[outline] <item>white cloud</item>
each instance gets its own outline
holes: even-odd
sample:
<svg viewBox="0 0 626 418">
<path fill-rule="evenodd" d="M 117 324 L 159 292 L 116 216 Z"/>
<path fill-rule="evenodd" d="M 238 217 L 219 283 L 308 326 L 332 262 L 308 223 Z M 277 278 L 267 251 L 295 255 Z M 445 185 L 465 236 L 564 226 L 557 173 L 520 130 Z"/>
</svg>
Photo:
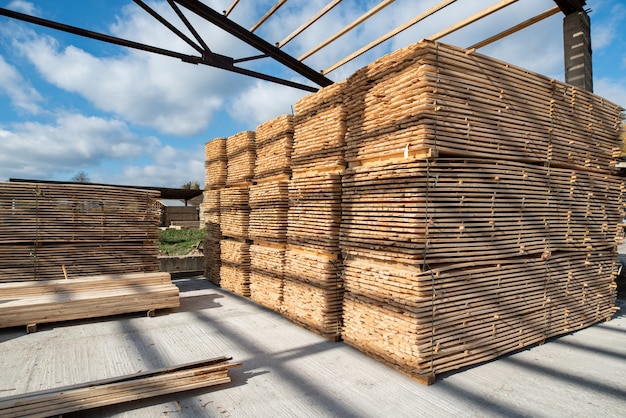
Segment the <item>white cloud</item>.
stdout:
<svg viewBox="0 0 626 418">
<path fill-rule="evenodd" d="M 50 37 L 34 35 L 31 31 L 28 36 L 23 36 L 14 42 L 16 48 L 26 55 L 46 80 L 63 89 L 80 94 L 101 110 L 113 113 L 118 117 L 131 122 L 156 128 L 165 133 L 183 136 L 196 134 L 210 126 L 212 114 L 223 105 L 225 99 L 250 83 L 248 79 L 208 67 L 191 65 L 174 59 L 136 51 L 125 51 L 121 56 L 97 57 L 74 46 L 61 47 L 57 41 Z M 176 36 L 159 30 L 159 24 L 138 8 L 134 8 L 132 13 L 127 12 L 113 28 L 116 35 L 122 35 L 134 40 L 145 41 L 148 36 L 151 44 L 168 47 L 167 43 L 158 45 L 159 40 L 169 39 L 168 43 L 181 46 Z"/>
<path fill-rule="evenodd" d="M 38 15 L 38 8 L 32 3 L 27 1 L 19 0 L 13 0 L 5 7 L 8 9 L 20 12 L 31 15 Z"/>
<path fill-rule="evenodd" d="M 594 93 L 611 101 L 626 109 L 626 77 L 620 79 L 598 78 L 594 79 Z"/>
<path fill-rule="evenodd" d="M 144 185 L 155 185 L 163 187 L 178 187 L 191 181 L 198 181 L 202 188 L 203 186 L 205 174 L 204 167 L 203 153 L 201 149 L 193 150 L 181 150 L 166 146 L 154 155 L 154 161 L 146 165 L 130 165 L 125 167 L 120 175 L 112 179 L 112 183 L 121 184 Z"/>
<path fill-rule="evenodd" d="M 309 93 L 288 87 L 275 84 L 257 81 L 254 85 L 240 94 L 232 101 L 232 105 L 229 108 L 229 114 L 236 120 L 250 123 L 255 125 L 250 128 L 254 129 L 260 124 L 270 120 L 280 115 L 292 113 L 292 105 L 300 98 Z"/>
<path fill-rule="evenodd" d="M 0 55 L 0 95 L 4 94 L 8 96 L 13 106 L 32 114 L 37 114 L 42 111 L 38 103 L 43 100 L 41 96 L 19 73 L 17 69 L 6 62 L 4 58 Z"/>
<path fill-rule="evenodd" d="M 97 166 L 108 160 L 130 160 L 144 154 L 149 154 L 159 147 L 159 141 L 154 138 L 141 138 L 131 132 L 125 123 L 117 120 L 89 117 L 77 114 L 66 114 L 58 117 L 54 124 L 31 122 L 20 123 L 7 127 L 0 127 L 0 178 L 19 177 L 50 178 L 59 174 Z"/>
</svg>

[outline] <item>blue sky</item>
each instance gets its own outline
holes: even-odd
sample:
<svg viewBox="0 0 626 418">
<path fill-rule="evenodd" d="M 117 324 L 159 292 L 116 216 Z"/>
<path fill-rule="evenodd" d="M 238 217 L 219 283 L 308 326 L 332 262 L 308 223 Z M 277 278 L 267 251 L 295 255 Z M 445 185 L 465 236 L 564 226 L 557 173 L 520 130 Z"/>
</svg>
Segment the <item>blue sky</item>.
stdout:
<svg viewBox="0 0 626 418">
<path fill-rule="evenodd" d="M 257 128 L 258 124 L 290 111 L 295 101 L 309 93 L 248 77 L 66 34 L 0 16 L 0 181 L 15 178 L 69 180 L 79 171 L 86 172 L 92 182 L 177 187 L 189 181 L 204 181 L 204 145 L 207 140 Z M 104 1 L 0 1 L 1 7 L 189 54 L 191 49 L 131 1 L 110 0 Z M 626 1 L 587 0 L 591 18 L 595 93 L 626 108 Z M 563 81 L 562 13 L 478 51 Z M 322 70 L 440 1 L 397 0 L 370 20 L 304 61 L 313 68 Z M 423 39 L 497 2 L 493 0 L 459 0 L 446 9 L 327 75 L 337 82 L 382 55 Z M 464 48 L 555 6 L 553 0 L 521 0 L 501 11 L 440 40 Z M 351 22 L 380 1 L 346 0 L 283 49 L 297 57 Z M 290 0 L 255 33 L 273 43 L 281 40 L 327 4 L 328 0 Z M 237 58 L 258 53 L 217 28 L 201 23 L 203 37 L 214 52 Z M 276 1 L 241 0 L 229 18 L 249 29 Z M 265 59 L 251 64 L 253 69 L 266 71 L 310 85 L 300 76 Z M 167 16 L 174 15 L 165 1 L 149 1 L 150 5 Z M 231 0 L 203 1 L 219 12 L 230 7 Z"/>
</svg>

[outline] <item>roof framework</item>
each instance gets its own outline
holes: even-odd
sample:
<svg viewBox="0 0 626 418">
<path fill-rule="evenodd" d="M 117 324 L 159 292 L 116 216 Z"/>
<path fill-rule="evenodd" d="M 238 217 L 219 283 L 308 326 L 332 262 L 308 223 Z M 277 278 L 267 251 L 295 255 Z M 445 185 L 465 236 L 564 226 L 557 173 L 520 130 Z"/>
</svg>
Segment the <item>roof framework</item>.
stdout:
<svg viewBox="0 0 626 418">
<path fill-rule="evenodd" d="M 364 46 L 359 48 L 349 55 L 321 71 L 312 68 L 302 61 L 325 48 L 329 48 L 332 43 L 347 33 L 365 24 L 372 17 L 391 4 L 395 0 L 383 0 L 358 18 L 298 58 L 284 52 L 281 48 L 311 27 L 322 17 L 333 9 L 339 6 L 342 0 L 332 0 L 281 41 L 273 44 L 253 33 L 276 13 L 288 0 L 279 0 L 249 29 L 244 28 L 228 17 L 239 4 L 239 0 L 234 0 L 227 10 L 220 13 L 198 0 L 166 0 L 179 19 L 175 23 L 162 16 L 142 0 L 132 0 L 140 7 L 196 51 L 196 55 L 186 54 L 109 35 L 21 13 L 0 7 L 0 15 L 42 26 L 122 46 L 176 58 L 188 63 L 205 65 L 308 91 L 313 91 L 333 83 L 326 75 L 380 44 L 387 41 L 405 30 L 438 13 L 453 3 L 472 0 L 444 0 L 432 7 L 421 12 L 402 25 Z M 240 58 L 235 58 L 213 52 L 189 19 L 189 15 L 194 15 L 228 33 L 258 51 L 257 55 Z M 471 46 L 470 49 L 478 49 L 560 12 L 566 15 L 582 11 L 586 3 L 584 0 L 554 0 L 556 6 Z M 287 78 L 252 70 L 241 66 L 241 64 L 264 58 L 269 58 L 307 79 L 312 85 L 299 83 Z M 517 2 L 519 0 L 500 0 L 481 11 L 426 38 L 434 41 L 476 22 Z M 182 24 L 191 36 L 187 35 L 178 27 Z"/>
</svg>

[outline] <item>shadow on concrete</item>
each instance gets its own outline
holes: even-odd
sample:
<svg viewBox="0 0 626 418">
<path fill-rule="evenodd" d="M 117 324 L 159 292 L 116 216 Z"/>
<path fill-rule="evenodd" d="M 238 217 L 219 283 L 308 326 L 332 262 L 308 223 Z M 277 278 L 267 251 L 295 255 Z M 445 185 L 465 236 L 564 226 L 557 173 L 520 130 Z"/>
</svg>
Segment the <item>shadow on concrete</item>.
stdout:
<svg viewBox="0 0 626 418">
<path fill-rule="evenodd" d="M 222 305 L 216 302 L 217 299 L 223 298 L 223 296 L 216 294 L 211 294 L 209 295 L 183 296 L 182 294 L 180 297 L 180 306 L 177 308 L 172 308 L 171 311 L 172 313 L 183 312 L 192 312 L 206 309 L 217 308 Z"/>
<path fill-rule="evenodd" d="M 626 399 L 626 391 L 616 388 L 596 380 L 587 378 L 574 374 L 561 371 L 555 369 L 536 362 L 531 363 L 530 361 L 523 359 L 518 356 L 505 356 L 497 361 L 507 362 L 526 370 L 530 370 L 539 375 L 544 375 L 568 385 L 574 385 L 580 387 L 585 390 L 590 390 L 602 395 L 614 397 L 618 400 Z"/>
<path fill-rule="evenodd" d="M 510 407 L 501 403 L 496 402 L 487 398 L 483 393 L 479 393 L 479 389 L 473 392 L 467 385 L 460 384 L 456 384 L 444 378 L 440 381 L 438 380 L 435 384 L 438 390 L 445 393 L 455 399 L 463 400 L 472 405 L 475 405 L 480 414 L 484 416 L 488 416 L 492 415 L 510 418 L 517 418 L 528 417 L 528 413 Z"/>
<path fill-rule="evenodd" d="M 306 373 L 288 365 L 289 360 L 313 355 L 340 347 L 340 344 L 324 340 L 314 344 L 281 352 L 267 353 L 263 348 L 256 345 L 252 339 L 243 333 L 238 332 L 206 316 L 201 312 L 196 312 L 197 317 L 203 321 L 212 321 L 212 325 L 225 337 L 246 351 L 250 357 L 241 367 L 231 371 L 232 381 L 223 387 L 228 387 L 241 384 L 239 378 L 252 378 L 255 372 L 248 374 L 252 370 L 262 369 L 261 374 L 274 372 L 279 374 L 281 380 L 288 382 L 291 388 L 299 391 L 303 397 L 324 409 L 326 413 L 333 416 L 350 417 L 356 418 L 360 416 L 345 404 L 328 392 L 325 388 L 316 386 L 307 377 Z"/>
</svg>

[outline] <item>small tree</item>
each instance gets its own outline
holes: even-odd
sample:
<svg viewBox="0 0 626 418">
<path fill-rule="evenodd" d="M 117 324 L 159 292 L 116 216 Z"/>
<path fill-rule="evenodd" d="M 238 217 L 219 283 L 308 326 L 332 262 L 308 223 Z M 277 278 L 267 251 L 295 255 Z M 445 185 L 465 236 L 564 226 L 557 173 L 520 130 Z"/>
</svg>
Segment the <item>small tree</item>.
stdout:
<svg viewBox="0 0 626 418">
<path fill-rule="evenodd" d="M 200 189 L 200 185 L 198 181 L 190 181 L 180 187 L 183 189 L 190 190 L 198 190 Z"/>
<path fill-rule="evenodd" d="M 88 174 L 83 171 L 80 171 L 74 175 L 71 179 L 72 182 L 83 183 L 89 183 L 90 181 Z"/>
</svg>

